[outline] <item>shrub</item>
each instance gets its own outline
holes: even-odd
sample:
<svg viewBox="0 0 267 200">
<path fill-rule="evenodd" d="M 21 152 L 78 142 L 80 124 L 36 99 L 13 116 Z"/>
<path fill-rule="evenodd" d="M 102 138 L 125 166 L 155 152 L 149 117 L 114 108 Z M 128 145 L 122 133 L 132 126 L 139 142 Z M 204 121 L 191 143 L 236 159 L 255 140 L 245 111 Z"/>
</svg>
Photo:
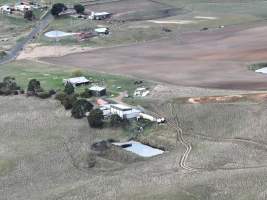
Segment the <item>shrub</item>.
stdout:
<svg viewBox="0 0 267 200">
<path fill-rule="evenodd" d="M 51 89 L 50 91 L 49 89 L 49 93 L 51 96 L 56 94 L 56 91 L 53 89 Z"/>
<path fill-rule="evenodd" d="M 53 5 L 51 10 L 51 14 L 55 16 L 57 16 L 62 12 L 68 9 L 67 8 L 63 3 L 57 3 Z"/>
<path fill-rule="evenodd" d="M 100 109 L 96 109 L 92 110 L 87 118 L 88 122 L 90 126 L 90 127 L 95 128 L 100 128 L 102 127 L 104 122 L 103 121 L 104 118 L 103 113 Z"/>
<path fill-rule="evenodd" d="M 79 77 L 83 75 L 82 71 L 78 69 L 77 69 L 73 71 L 72 72 L 72 77 Z"/>
<path fill-rule="evenodd" d="M 44 91 L 43 92 L 39 92 L 35 95 L 38 97 L 42 99 L 50 98 L 52 95 L 51 96 L 50 92 Z"/>
<path fill-rule="evenodd" d="M 95 166 L 96 162 L 96 155 L 92 153 L 88 153 L 87 160 L 88 168 L 91 168 Z"/>
<path fill-rule="evenodd" d="M 24 13 L 24 18 L 30 21 L 32 21 L 34 19 L 34 15 L 32 10 L 26 10 Z"/>
<path fill-rule="evenodd" d="M 75 89 L 73 85 L 69 82 L 67 82 L 65 86 L 64 91 L 67 95 L 70 95 L 74 93 Z"/>
<path fill-rule="evenodd" d="M 80 14 L 84 13 L 85 7 L 83 5 L 79 4 L 75 4 L 74 7 L 74 8 L 76 12 L 76 13 Z"/>
<path fill-rule="evenodd" d="M 9 95 L 14 94 L 14 95 L 18 94 L 18 90 L 22 89 L 17 85 L 17 84 L 14 77 L 8 77 L 10 76 L 3 78 L 3 82 L 0 82 L 0 95 Z"/>
<path fill-rule="evenodd" d="M 55 98 L 57 100 L 61 102 L 62 102 L 65 97 L 66 99 L 67 94 L 66 94 L 63 92 L 58 92 L 60 93 L 56 93 Z"/>
<path fill-rule="evenodd" d="M 117 127 L 123 123 L 123 119 L 118 115 L 117 114 L 113 114 L 112 116 L 111 114 L 110 121 L 110 125 L 113 127 Z"/>
<path fill-rule="evenodd" d="M 39 81 L 35 79 L 31 79 L 28 84 L 27 91 L 28 94 L 36 95 L 37 93 L 45 91 L 41 88 L 41 85 Z"/>
<path fill-rule="evenodd" d="M 80 97 L 84 98 L 88 98 L 92 97 L 92 92 L 87 88 L 85 88 L 84 92 L 80 93 Z"/>
<path fill-rule="evenodd" d="M 84 117 L 86 112 L 88 112 L 92 110 L 93 106 L 90 102 L 84 99 L 80 99 L 76 101 L 73 105 L 72 110 L 71 112 L 73 117 L 77 119 L 83 118 Z"/>
<path fill-rule="evenodd" d="M 3 80 L 3 82 L 8 89 L 11 90 L 20 90 L 20 88 L 21 87 L 17 86 L 17 84 L 14 77 L 7 76 L 9 77 L 5 77 Z"/>
<path fill-rule="evenodd" d="M 66 96 L 61 102 L 61 103 L 64 107 L 66 110 L 71 109 L 76 101 L 77 101 L 77 97 L 74 95 L 66 95 Z"/>
</svg>

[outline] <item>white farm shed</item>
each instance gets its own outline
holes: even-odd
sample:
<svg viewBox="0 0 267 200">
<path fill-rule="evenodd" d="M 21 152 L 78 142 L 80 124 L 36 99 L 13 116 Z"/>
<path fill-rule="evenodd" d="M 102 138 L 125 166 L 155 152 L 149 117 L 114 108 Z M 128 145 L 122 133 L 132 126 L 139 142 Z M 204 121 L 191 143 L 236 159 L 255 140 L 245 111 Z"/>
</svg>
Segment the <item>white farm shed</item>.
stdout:
<svg viewBox="0 0 267 200">
<path fill-rule="evenodd" d="M 4 5 L 0 7 L 1 14 L 2 13 L 6 13 L 10 14 L 11 12 L 11 7 L 8 5 Z"/>
<path fill-rule="evenodd" d="M 90 82 L 89 80 L 84 77 L 74 77 L 76 78 L 63 79 L 63 83 L 66 84 L 69 82 L 70 83 L 74 86 L 78 86 L 84 84 L 89 84 Z"/>
<path fill-rule="evenodd" d="M 111 105 L 110 106 L 110 110 L 112 114 L 115 114 L 119 115 L 122 119 L 131 119 L 139 117 L 139 116 L 141 112 L 140 110 L 134 109 L 128 106 L 120 104 L 113 104 Z"/>
</svg>

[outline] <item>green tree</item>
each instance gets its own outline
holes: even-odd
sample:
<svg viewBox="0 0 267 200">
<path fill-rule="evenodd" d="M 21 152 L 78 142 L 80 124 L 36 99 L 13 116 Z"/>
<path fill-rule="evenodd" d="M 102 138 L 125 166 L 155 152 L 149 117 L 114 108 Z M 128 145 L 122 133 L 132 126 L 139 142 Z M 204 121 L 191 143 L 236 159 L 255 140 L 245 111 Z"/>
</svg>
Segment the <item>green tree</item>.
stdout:
<svg viewBox="0 0 267 200">
<path fill-rule="evenodd" d="M 93 109 L 95 110 L 92 110 L 87 118 L 88 122 L 90 126 L 90 127 L 95 128 L 100 128 L 102 127 L 104 123 L 103 120 L 104 118 L 102 110 L 98 109 Z"/>
<path fill-rule="evenodd" d="M 75 89 L 73 85 L 69 82 L 67 82 L 64 89 L 64 92 L 69 95 L 74 93 Z"/>
<path fill-rule="evenodd" d="M 32 21 L 34 19 L 34 15 L 32 10 L 26 10 L 24 13 L 24 18 L 30 21 Z"/>
<path fill-rule="evenodd" d="M 30 93 L 34 94 L 34 95 L 38 93 L 38 92 L 42 92 L 45 90 L 43 90 L 39 81 L 35 79 L 31 79 L 28 84 L 27 92 Z"/>
<path fill-rule="evenodd" d="M 71 95 L 66 95 L 65 97 L 61 102 L 62 106 L 63 105 L 66 110 L 71 109 L 76 101 L 77 101 L 77 97 L 73 94 Z"/>
<path fill-rule="evenodd" d="M 84 117 L 86 112 L 88 112 L 92 110 L 93 106 L 90 102 L 85 99 L 80 99 L 76 101 L 73 105 L 72 110 L 71 112 L 73 117 L 77 119 L 83 118 Z"/>
<path fill-rule="evenodd" d="M 51 14 L 55 16 L 57 16 L 62 12 L 68 9 L 67 8 L 63 3 L 57 3 L 53 5 L 51 10 Z"/>
<path fill-rule="evenodd" d="M 92 97 L 92 92 L 87 88 L 85 88 L 84 92 L 80 93 L 80 97 L 84 98 L 88 98 Z"/>
<path fill-rule="evenodd" d="M 123 119 L 118 115 L 117 114 L 113 114 L 112 116 L 111 114 L 110 121 L 110 125 L 113 127 L 117 127 L 123 123 Z"/>
<path fill-rule="evenodd" d="M 76 12 L 76 13 L 81 14 L 83 14 L 85 9 L 86 8 L 82 5 L 80 4 L 76 4 L 75 3 L 74 8 Z"/>
</svg>

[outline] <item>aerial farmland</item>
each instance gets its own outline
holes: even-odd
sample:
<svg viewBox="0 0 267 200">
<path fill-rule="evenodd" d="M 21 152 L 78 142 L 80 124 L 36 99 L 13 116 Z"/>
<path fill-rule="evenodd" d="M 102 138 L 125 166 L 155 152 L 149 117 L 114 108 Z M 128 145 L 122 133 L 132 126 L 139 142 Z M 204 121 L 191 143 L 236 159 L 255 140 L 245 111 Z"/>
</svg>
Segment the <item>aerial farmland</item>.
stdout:
<svg viewBox="0 0 267 200">
<path fill-rule="evenodd" d="M 132 0 L 18 1 L 0 0 L 0 53 L 0 200 L 127 200 L 267 200 L 267 59 L 266 18 L 267 2 L 263 0 Z"/>
</svg>

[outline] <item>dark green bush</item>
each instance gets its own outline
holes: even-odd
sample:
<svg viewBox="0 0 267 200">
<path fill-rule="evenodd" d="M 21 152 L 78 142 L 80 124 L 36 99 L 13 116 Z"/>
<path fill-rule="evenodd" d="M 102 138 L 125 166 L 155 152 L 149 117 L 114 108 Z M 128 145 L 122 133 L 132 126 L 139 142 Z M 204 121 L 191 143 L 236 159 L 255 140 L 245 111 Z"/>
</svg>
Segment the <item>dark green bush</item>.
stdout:
<svg viewBox="0 0 267 200">
<path fill-rule="evenodd" d="M 68 110 L 72 108 L 74 104 L 77 100 L 77 97 L 74 95 L 67 95 L 61 102 L 65 109 Z"/>
<path fill-rule="evenodd" d="M 41 86 L 40 82 L 39 81 L 35 79 L 31 79 L 28 84 L 27 91 L 28 94 L 31 95 L 36 95 L 36 94 L 44 91 Z"/>
<path fill-rule="evenodd" d="M 0 82 L 0 95 L 9 95 L 14 94 L 14 95 L 18 94 L 18 91 L 22 89 L 17 85 L 17 84 L 14 77 L 8 77 L 10 76 L 3 78 L 3 82 Z"/>
<path fill-rule="evenodd" d="M 69 95 L 74 93 L 75 91 L 75 89 L 73 85 L 69 82 L 67 82 L 64 89 L 64 92 Z"/>
<path fill-rule="evenodd" d="M 112 127 L 116 127 L 120 126 L 123 122 L 123 120 L 119 115 L 115 114 L 113 114 L 112 116 L 111 114 L 110 121 L 110 126 Z"/>
<path fill-rule="evenodd" d="M 102 128 L 104 123 L 103 120 L 104 119 L 103 112 L 99 109 L 95 109 L 93 110 L 92 110 L 87 118 L 88 122 L 90 126 L 90 127 L 95 128 Z"/>
<path fill-rule="evenodd" d="M 79 14 L 80 14 L 84 13 L 85 7 L 83 5 L 79 4 L 75 4 L 74 7 L 75 11 Z"/>
<path fill-rule="evenodd" d="M 36 96 L 42 99 L 50 98 L 52 96 L 49 92 L 45 91 L 44 92 L 40 92 L 36 94 Z"/>
<path fill-rule="evenodd" d="M 53 5 L 51 10 L 51 14 L 55 16 L 57 16 L 62 12 L 68 9 L 67 8 L 63 3 L 57 3 Z"/>
<path fill-rule="evenodd" d="M 84 98 L 88 98 L 92 97 L 92 95 L 91 91 L 87 88 L 85 88 L 84 92 L 80 93 L 80 97 Z"/>
<path fill-rule="evenodd" d="M 85 99 L 80 99 L 76 101 L 73 105 L 72 110 L 71 112 L 73 117 L 79 119 L 84 117 L 86 112 L 88 112 L 92 110 L 93 106 L 90 102 Z"/>
</svg>

